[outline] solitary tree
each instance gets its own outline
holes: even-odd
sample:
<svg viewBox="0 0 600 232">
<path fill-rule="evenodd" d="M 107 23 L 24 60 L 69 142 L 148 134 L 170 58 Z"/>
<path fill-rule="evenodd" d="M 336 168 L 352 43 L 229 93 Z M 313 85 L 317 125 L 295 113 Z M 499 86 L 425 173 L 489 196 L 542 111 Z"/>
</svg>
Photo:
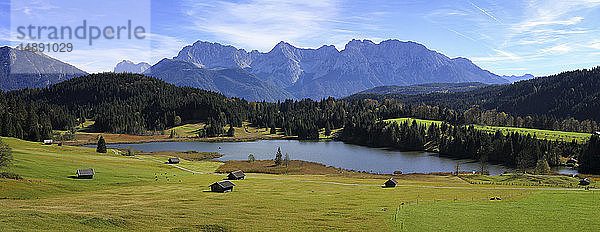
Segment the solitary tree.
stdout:
<svg viewBox="0 0 600 232">
<path fill-rule="evenodd" d="M 134 150 L 132 148 L 128 148 L 127 153 L 126 155 L 129 156 L 134 156 L 135 154 Z"/>
<path fill-rule="evenodd" d="M 232 124 L 230 124 L 230 127 L 227 132 L 227 136 L 230 137 L 234 137 L 235 133 L 235 129 L 234 129 Z"/>
<path fill-rule="evenodd" d="M 289 153 L 285 153 L 284 161 L 284 165 L 287 167 L 290 163 L 290 158 L 288 154 Z"/>
<path fill-rule="evenodd" d="M 536 174 L 546 174 L 550 172 L 550 167 L 545 157 L 544 158 L 537 161 L 536 168 L 535 170 Z"/>
<path fill-rule="evenodd" d="M 248 162 L 254 162 L 255 160 L 255 158 L 253 154 L 249 154 L 248 158 Z"/>
<path fill-rule="evenodd" d="M 0 139 L 0 168 L 8 166 L 11 163 L 12 159 L 12 152 L 11 148 Z"/>
<path fill-rule="evenodd" d="M 99 141 L 98 139 L 97 150 L 95 150 L 99 153 L 105 153 L 107 152 L 106 143 L 103 137 L 104 136 L 100 136 Z"/>
<path fill-rule="evenodd" d="M 278 148 L 278 152 L 277 150 L 276 156 L 274 161 L 276 166 L 278 166 L 282 164 L 282 154 L 279 146 Z"/>
</svg>

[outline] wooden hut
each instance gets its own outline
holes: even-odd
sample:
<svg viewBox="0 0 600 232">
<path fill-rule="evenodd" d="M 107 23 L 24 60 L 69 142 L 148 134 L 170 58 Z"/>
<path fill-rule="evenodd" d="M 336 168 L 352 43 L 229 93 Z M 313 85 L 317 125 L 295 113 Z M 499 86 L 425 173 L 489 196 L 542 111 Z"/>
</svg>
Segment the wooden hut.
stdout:
<svg viewBox="0 0 600 232">
<path fill-rule="evenodd" d="M 176 157 L 174 158 L 169 158 L 168 161 L 169 164 L 178 164 L 180 161 L 180 159 Z"/>
<path fill-rule="evenodd" d="M 385 182 L 385 187 L 387 188 L 391 188 L 396 187 L 396 186 L 398 182 L 393 178 L 391 178 Z"/>
<path fill-rule="evenodd" d="M 240 170 L 238 170 L 236 171 L 230 172 L 228 175 L 228 179 L 231 180 L 241 180 L 245 178 L 245 174 Z"/>
<path fill-rule="evenodd" d="M 233 187 L 236 186 L 231 182 L 227 180 L 223 181 L 217 182 L 211 185 L 210 185 L 212 193 L 213 192 L 219 192 L 221 193 L 233 191 Z"/>
<path fill-rule="evenodd" d="M 77 172 L 77 177 L 80 179 L 92 179 L 95 174 L 94 169 L 78 169 Z"/>
<path fill-rule="evenodd" d="M 570 158 L 572 159 L 567 160 L 566 162 L 566 166 L 572 167 L 576 165 L 578 162 L 576 159 Z"/>
<path fill-rule="evenodd" d="M 43 143 L 46 145 L 51 145 L 53 142 L 54 141 L 49 139 L 47 140 L 43 140 Z"/>
</svg>

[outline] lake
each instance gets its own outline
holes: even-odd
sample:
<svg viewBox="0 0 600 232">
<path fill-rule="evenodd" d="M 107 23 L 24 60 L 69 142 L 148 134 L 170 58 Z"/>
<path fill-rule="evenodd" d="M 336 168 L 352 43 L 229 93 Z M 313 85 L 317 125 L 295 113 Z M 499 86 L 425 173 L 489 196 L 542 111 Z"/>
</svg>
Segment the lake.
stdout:
<svg viewBox="0 0 600 232">
<path fill-rule="evenodd" d="M 446 157 L 441 157 L 435 153 L 423 152 L 404 152 L 378 148 L 373 148 L 349 144 L 337 141 L 327 141 L 269 140 L 261 140 L 246 142 L 159 142 L 135 144 L 112 144 L 108 147 L 123 148 L 130 148 L 144 152 L 161 151 L 185 151 L 218 152 L 224 155 L 218 160 L 247 160 L 250 153 L 258 160 L 274 159 L 278 147 L 280 147 L 283 154 L 288 153 L 291 160 L 300 160 L 316 162 L 335 167 L 353 170 L 385 174 L 390 174 L 396 171 L 409 173 L 453 172 L 456 168 L 456 164 L 459 163 L 461 171 L 468 171 L 481 170 L 478 161 L 463 159 L 454 159 Z M 487 168 L 493 176 L 507 171 L 514 171 L 514 169 L 500 165 L 488 164 Z M 571 173 L 572 169 L 559 168 L 554 170 L 563 173 Z"/>
</svg>

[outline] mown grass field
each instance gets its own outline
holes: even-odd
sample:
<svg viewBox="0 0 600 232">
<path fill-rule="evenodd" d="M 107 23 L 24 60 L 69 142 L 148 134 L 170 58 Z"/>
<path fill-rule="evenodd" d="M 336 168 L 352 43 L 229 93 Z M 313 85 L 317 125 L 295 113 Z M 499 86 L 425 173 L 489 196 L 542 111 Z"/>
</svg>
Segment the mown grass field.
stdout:
<svg viewBox="0 0 600 232">
<path fill-rule="evenodd" d="M 600 215 L 600 194 L 592 191 L 574 191 L 542 190 L 530 188 L 516 189 L 494 189 L 496 185 L 471 185 L 456 177 L 404 175 L 398 178 L 402 186 L 395 188 L 381 188 L 382 179 L 354 178 L 319 175 L 277 175 L 249 173 L 246 180 L 234 181 L 236 186 L 233 192 L 224 194 L 208 192 L 208 184 L 224 179 L 224 175 L 196 174 L 156 161 L 166 160 L 164 155 L 134 157 L 95 153 L 93 148 L 48 146 L 9 138 L 2 138 L 14 149 L 14 166 L 6 170 L 23 176 L 25 180 L 0 179 L 0 231 L 125 231 L 320 231 L 327 230 L 350 231 L 399 231 L 401 227 L 400 218 L 409 231 L 511 230 L 526 231 L 587 231 L 600 229 L 597 219 Z M 221 166 L 219 162 L 183 160 L 179 166 L 199 172 L 212 172 Z M 70 179 L 78 168 L 94 168 L 97 174 L 93 180 Z M 417 202 L 421 203 L 405 206 L 394 221 L 396 210 L 401 202 Z M 489 202 L 489 196 L 502 196 L 502 202 Z"/>
<path fill-rule="evenodd" d="M 524 128 L 510 127 L 485 126 L 481 125 L 473 125 L 475 129 L 485 131 L 489 133 L 496 133 L 496 131 L 500 131 L 504 134 L 512 133 L 527 134 L 534 136 L 539 139 L 544 139 L 562 141 L 570 142 L 574 140 L 579 143 L 583 143 L 587 141 L 592 135 L 587 133 L 568 132 L 560 131 L 544 130 Z M 428 120 L 407 118 L 399 118 L 395 119 L 389 119 L 383 121 L 390 122 L 394 122 L 399 123 L 416 121 L 417 123 L 422 124 L 428 126 L 434 123 L 438 125 L 442 123 L 441 121 Z"/>
</svg>

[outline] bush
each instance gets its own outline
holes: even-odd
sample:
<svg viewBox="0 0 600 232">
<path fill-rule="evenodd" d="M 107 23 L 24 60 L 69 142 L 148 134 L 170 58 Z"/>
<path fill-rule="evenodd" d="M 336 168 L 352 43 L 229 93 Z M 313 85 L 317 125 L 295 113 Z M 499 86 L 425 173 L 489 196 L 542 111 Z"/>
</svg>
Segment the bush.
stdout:
<svg viewBox="0 0 600 232">
<path fill-rule="evenodd" d="M 7 172 L 0 172 L 0 178 L 9 179 L 19 180 L 24 179 L 21 176 L 15 173 Z"/>
<path fill-rule="evenodd" d="M 0 168 L 5 167 L 10 165 L 12 160 L 12 149 L 0 139 Z"/>
</svg>

